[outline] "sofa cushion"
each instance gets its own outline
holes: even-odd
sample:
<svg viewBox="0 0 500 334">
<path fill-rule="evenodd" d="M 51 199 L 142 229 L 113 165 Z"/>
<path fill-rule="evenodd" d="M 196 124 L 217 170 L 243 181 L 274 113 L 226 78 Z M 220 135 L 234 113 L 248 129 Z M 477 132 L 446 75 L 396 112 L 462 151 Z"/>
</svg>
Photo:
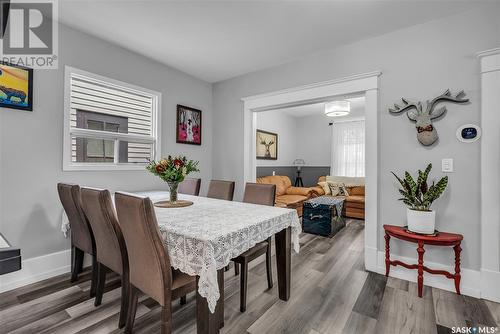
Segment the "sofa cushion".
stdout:
<svg viewBox="0 0 500 334">
<path fill-rule="evenodd" d="M 346 202 L 357 203 L 365 203 L 365 196 L 355 195 L 351 195 L 346 198 Z"/>
<path fill-rule="evenodd" d="M 257 183 L 268 184 L 272 184 L 276 185 L 276 195 L 278 196 L 286 194 L 286 192 L 287 188 L 291 186 L 291 182 L 289 178 L 286 176 L 275 175 L 273 176 L 266 176 L 257 178 Z"/>
<path fill-rule="evenodd" d="M 318 182 L 318 186 L 319 186 L 323 189 L 324 195 L 330 195 L 331 193 L 330 187 L 329 186 L 327 182 L 326 181 L 324 182 Z"/>
<path fill-rule="evenodd" d="M 363 203 L 353 202 L 345 201 L 345 205 L 344 203 L 345 208 L 350 209 L 359 209 L 364 210 L 365 206 L 365 204 Z"/>
<path fill-rule="evenodd" d="M 329 182 L 335 182 L 339 183 L 341 182 L 349 186 L 365 185 L 365 178 L 363 177 L 356 177 L 336 176 L 326 176 L 326 181 Z"/>
<path fill-rule="evenodd" d="M 310 197 L 313 190 L 312 188 L 300 187 L 291 186 L 286 189 L 286 195 L 298 195 L 305 196 L 309 198 Z"/>
<path fill-rule="evenodd" d="M 312 191 L 312 195 L 318 197 L 316 196 L 321 196 L 325 195 L 325 192 L 322 187 L 318 186 L 314 187 L 311 187 Z"/>
<path fill-rule="evenodd" d="M 295 204 L 299 203 L 308 199 L 308 197 L 307 196 L 297 195 L 282 195 L 276 197 L 276 202 L 279 203 L 283 203 L 288 205 L 291 204 Z"/>
<path fill-rule="evenodd" d="M 363 186 L 349 186 L 348 189 L 349 195 L 365 196 L 365 187 Z"/>
</svg>

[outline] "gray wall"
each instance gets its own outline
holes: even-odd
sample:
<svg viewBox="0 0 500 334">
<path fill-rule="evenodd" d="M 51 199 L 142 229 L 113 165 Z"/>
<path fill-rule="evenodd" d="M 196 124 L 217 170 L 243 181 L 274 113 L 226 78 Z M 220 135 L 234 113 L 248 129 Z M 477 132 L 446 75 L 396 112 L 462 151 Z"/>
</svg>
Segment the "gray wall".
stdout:
<svg viewBox="0 0 500 334">
<path fill-rule="evenodd" d="M 269 111 L 267 112 L 261 112 L 257 113 L 257 129 L 279 134 L 278 135 L 278 153 L 277 160 L 270 160 L 256 159 L 256 166 L 290 166 L 297 157 L 296 154 L 296 141 L 297 127 L 296 118 L 282 112 L 276 111 Z"/>
<path fill-rule="evenodd" d="M 314 166 L 331 166 L 332 127 L 328 125 L 332 121 L 332 117 L 328 117 L 322 114 L 297 118 L 297 150 L 300 154 L 300 158 L 304 159 L 307 165 Z"/>
<path fill-rule="evenodd" d="M 331 135 L 332 129 L 328 124 L 333 120 L 323 114 L 316 114 L 307 116 L 297 117 L 292 116 L 282 109 L 257 113 L 257 128 L 263 130 L 273 132 L 278 134 L 278 160 L 256 160 L 256 166 L 291 166 L 294 160 L 299 158 L 304 160 L 308 166 L 329 166 L 331 157 Z"/>
<path fill-rule="evenodd" d="M 500 10 L 498 3 L 486 9 L 476 10 L 418 25 L 313 55 L 301 60 L 214 84 L 214 177 L 237 180 L 236 198 L 241 198 L 243 181 L 243 112 L 242 97 L 378 70 L 384 72 L 380 78 L 379 127 L 379 224 L 403 224 L 405 220 L 405 207 L 398 202 L 397 186 L 390 173 L 391 169 L 401 174 L 404 170 L 414 171 L 430 162 L 434 163 L 433 178 L 441 177 L 440 164 L 442 158 L 455 158 L 455 173 L 449 175 L 450 184 L 445 194 L 434 206 L 437 211 L 437 228 L 465 234 L 462 261 L 464 268 L 478 269 L 480 264 L 479 231 L 479 142 L 472 144 L 459 143 L 455 137 L 455 131 L 459 125 L 467 123 L 479 123 L 479 70 L 475 52 L 500 46 Z M 414 127 L 404 115 L 390 116 L 386 109 L 403 96 L 413 99 L 430 99 L 447 88 L 457 91 L 464 88 L 472 102 L 465 106 L 450 105 L 448 115 L 435 123 L 441 139 L 436 146 L 429 148 L 422 147 L 417 141 Z M 449 249 L 428 249 L 425 257 L 430 261 L 450 264 L 451 254 Z M 394 242 L 393 250 L 398 254 L 415 257 L 415 248 Z M 383 240 L 379 226 L 379 250 Z"/>
<path fill-rule="evenodd" d="M 59 30 L 60 38 L 59 70 L 36 70 L 34 76 L 34 112 L 26 112 L 0 108 L 1 186 L 1 230 L 11 242 L 21 247 L 24 259 L 59 251 L 69 248 L 69 240 L 64 238 L 60 232 L 61 212 L 62 208 L 57 197 L 56 183 L 62 181 L 117 190 L 128 190 L 165 189 L 166 185 L 145 171 L 62 172 L 63 122 L 64 65 L 68 65 L 115 79 L 156 90 L 162 93 L 162 150 L 164 155 L 182 153 L 193 159 L 199 160 L 203 187 L 202 193 L 206 192 L 207 182 L 212 175 L 212 86 L 207 83 L 128 51 L 61 25 Z M 175 109 L 177 103 L 196 107 L 203 111 L 203 131 L 202 146 L 175 144 Z"/>
</svg>

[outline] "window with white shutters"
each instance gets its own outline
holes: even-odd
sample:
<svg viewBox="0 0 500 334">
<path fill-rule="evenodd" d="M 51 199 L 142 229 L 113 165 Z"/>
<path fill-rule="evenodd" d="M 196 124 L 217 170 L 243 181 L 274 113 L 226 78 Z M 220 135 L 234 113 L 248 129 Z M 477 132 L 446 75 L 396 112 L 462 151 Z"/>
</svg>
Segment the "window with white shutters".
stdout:
<svg viewBox="0 0 500 334">
<path fill-rule="evenodd" d="M 98 170 L 107 169 L 128 169 L 143 168 L 149 159 L 155 159 L 159 151 L 159 110 L 161 94 L 150 90 L 72 68 L 66 66 L 65 99 L 65 118 L 64 159 L 63 166 L 65 170 L 94 169 Z"/>
</svg>

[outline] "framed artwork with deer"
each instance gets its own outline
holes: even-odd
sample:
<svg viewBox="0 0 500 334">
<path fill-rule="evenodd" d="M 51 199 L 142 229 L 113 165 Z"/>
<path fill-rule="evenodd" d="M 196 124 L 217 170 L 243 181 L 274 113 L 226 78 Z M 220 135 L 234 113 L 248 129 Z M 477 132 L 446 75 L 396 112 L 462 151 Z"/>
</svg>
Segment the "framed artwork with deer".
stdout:
<svg viewBox="0 0 500 334">
<path fill-rule="evenodd" d="M 177 111 L 176 134 L 176 142 L 179 143 L 195 145 L 201 145 L 202 127 L 202 111 L 197 109 L 181 105 L 177 105 Z"/>
<path fill-rule="evenodd" d="M 256 159 L 273 160 L 277 160 L 278 156 L 278 134 L 257 129 L 256 134 Z"/>
</svg>

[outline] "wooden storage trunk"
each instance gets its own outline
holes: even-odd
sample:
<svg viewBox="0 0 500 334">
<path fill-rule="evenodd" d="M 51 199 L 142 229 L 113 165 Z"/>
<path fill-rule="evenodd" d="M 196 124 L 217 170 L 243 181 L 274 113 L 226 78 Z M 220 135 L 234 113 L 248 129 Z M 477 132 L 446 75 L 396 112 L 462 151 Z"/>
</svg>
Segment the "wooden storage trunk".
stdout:
<svg viewBox="0 0 500 334">
<path fill-rule="evenodd" d="M 310 201 L 304 202 L 303 213 L 303 232 L 324 236 L 332 237 L 345 226 L 345 221 L 342 216 L 341 212 L 337 212 L 337 206 L 325 204 L 313 205 Z"/>
</svg>

